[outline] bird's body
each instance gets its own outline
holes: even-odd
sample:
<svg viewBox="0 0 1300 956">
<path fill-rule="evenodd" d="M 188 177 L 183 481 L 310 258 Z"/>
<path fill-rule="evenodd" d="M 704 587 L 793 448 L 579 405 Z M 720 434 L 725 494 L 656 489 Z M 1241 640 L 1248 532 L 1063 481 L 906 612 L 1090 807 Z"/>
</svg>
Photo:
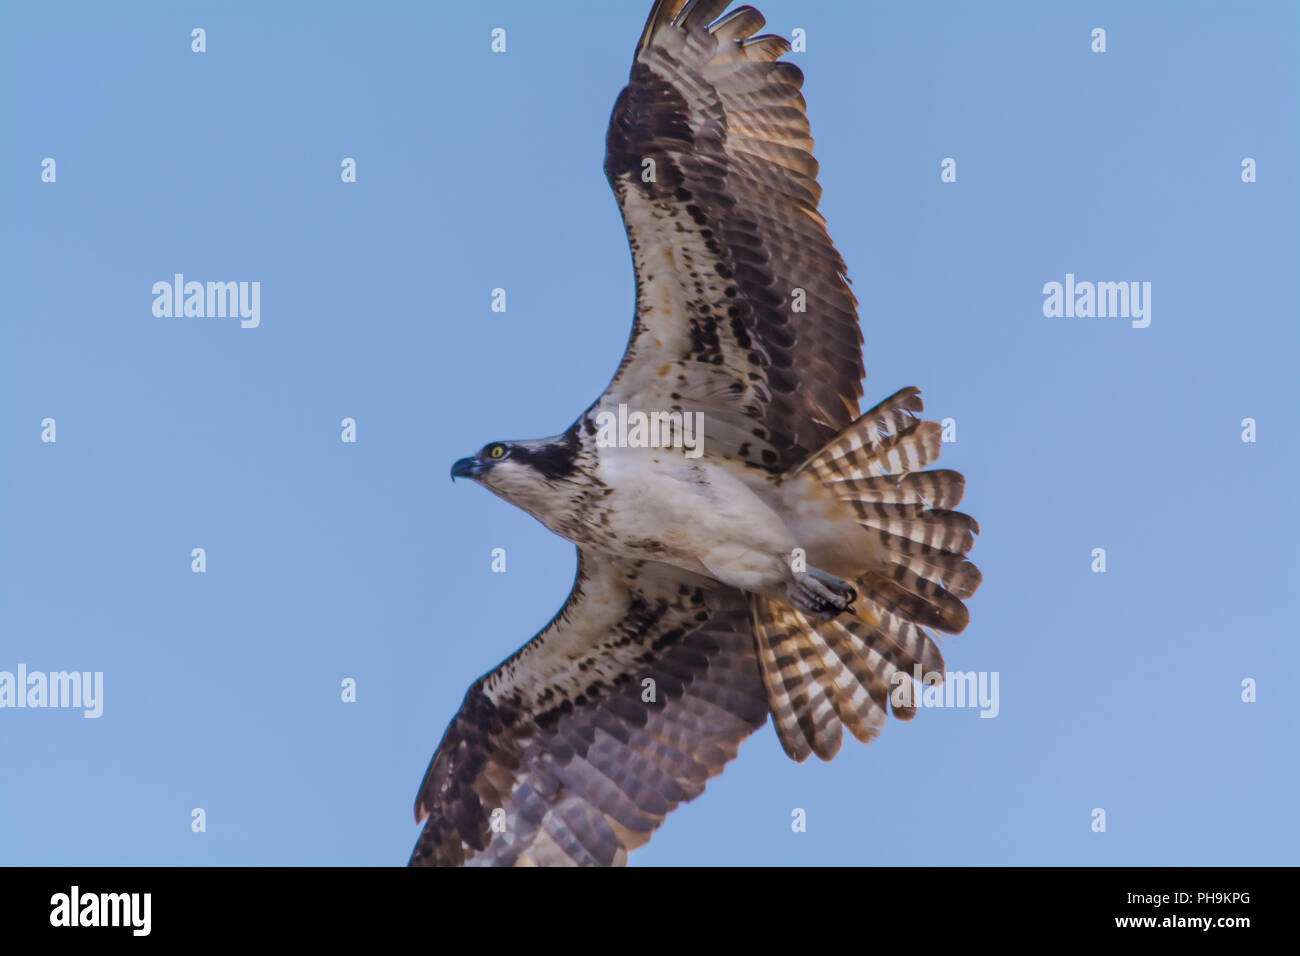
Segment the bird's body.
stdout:
<svg viewBox="0 0 1300 956">
<path fill-rule="evenodd" d="M 791 559 L 801 552 L 808 564 L 842 578 L 872 565 L 879 550 L 872 538 L 858 527 L 852 509 L 816 481 L 801 475 L 784 480 L 708 452 L 692 459 L 677 448 L 600 447 L 586 425 L 592 414 L 579 421 L 577 465 L 563 480 L 550 485 L 532 485 L 524 506 L 551 530 L 585 548 L 617 558 L 665 563 L 748 591 L 776 595 L 792 581 Z"/>
<path fill-rule="evenodd" d="M 733 586 L 755 590 L 781 582 L 781 569 L 789 570 L 780 556 L 789 554 L 796 541 L 774 505 L 723 461 L 707 456 L 692 460 L 667 452 L 614 448 L 603 450 L 599 474 L 613 491 L 607 502 L 611 537 L 609 553 L 617 557 L 659 561 L 693 572 L 707 575 Z"/>
<path fill-rule="evenodd" d="M 624 216 L 637 280 L 637 307 L 627 351 L 610 386 L 565 432 L 552 438 L 494 443 L 453 465 L 452 476 L 471 478 L 578 545 L 578 574 L 568 600 L 553 620 L 513 656 L 473 684 L 431 761 L 415 807 L 425 821 L 412 864 L 607 864 L 623 862 L 680 802 L 694 798 L 770 714 L 784 750 L 796 760 L 834 757 L 844 728 L 865 743 L 878 735 L 888 710 L 906 720 L 916 712 L 909 696 L 894 693 L 916 673 L 942 671 L 943 660 L 929 630 L 960 632 L 981 574 L 965 557 L 979 528 L 956 510 L 965 480 L 953 470 L 922 470 L 940 454 L 940 429 L 919 419 L 919 390 L 906 387 L 860 415 L 863 367 L 856 303 L 816 205 L 820 196 L 797 68 L 780 61 L 787 41 L 755 34 L 764 20 L 749 6 L 723 14 L 728 0 L 656 0 L 638 46 L 629 84 L 616 101 L 607 136 L 606 171 Z M 628 411 L 654 423 L 650 435 L 623 432 Z"/>
</svg>

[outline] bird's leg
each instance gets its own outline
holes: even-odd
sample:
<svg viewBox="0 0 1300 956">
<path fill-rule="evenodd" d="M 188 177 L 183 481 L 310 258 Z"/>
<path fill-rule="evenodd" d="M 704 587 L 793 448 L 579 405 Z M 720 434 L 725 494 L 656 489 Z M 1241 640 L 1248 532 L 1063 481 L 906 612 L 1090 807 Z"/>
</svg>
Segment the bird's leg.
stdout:
<svg viewBox="0 0 1300 956">
<path fill-rule="evenodd" d="M 786 600 L 793 606 L 822 620 L 831 620 L 843 611 L 853 612 L 853 604 L 857 596 L 856 590 L 847 582 L 833 575 L 815 568 L 811 568 L 806 571 L 795 573 L 793 582 L 786 588 Z"/>
</svg>

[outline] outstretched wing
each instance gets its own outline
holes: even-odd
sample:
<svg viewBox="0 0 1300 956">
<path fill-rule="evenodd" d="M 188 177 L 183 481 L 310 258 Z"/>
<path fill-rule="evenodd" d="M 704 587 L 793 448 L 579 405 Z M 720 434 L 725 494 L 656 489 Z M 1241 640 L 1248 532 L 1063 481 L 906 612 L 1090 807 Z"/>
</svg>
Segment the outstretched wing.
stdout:
<svg viewBox="0 0 1300 956">
<path fill-rule="evenodd" d="M 768 712 L 742 593 L 667 567 L 584 556 L 580 550 L 577 580 L 567 602 L 551 623 L 519 651 L 471 687 L 431 761 L 415 805 L 416 819 L 427 820 L 410 860 L 411 865 L 505 864 L 622 864 L 678 804 L 694 798 L 736 753 L 740 742 L 764 723 Z"/>
<path fill-rule="evenodd" d="M 729 0 L 658 0 L 647 22 L 627 85 L 614 106 L 607 138 L 606 173 L 621 206 L 637 277 L 636 315 L 627 351 L 613 382 L 592 409 L 623 404 L 639 410 L 704 412 L 708 450 L 778 472 L 802 461 L 857 416 L 864 372 L 856 301 L 817 207 L 820 193 L 798 67 L 778 60 L 790 47 L 780 36 L 753 36 L 766 22 L 753 7 L 741 7 L 718 20 Z"/>
</svg>

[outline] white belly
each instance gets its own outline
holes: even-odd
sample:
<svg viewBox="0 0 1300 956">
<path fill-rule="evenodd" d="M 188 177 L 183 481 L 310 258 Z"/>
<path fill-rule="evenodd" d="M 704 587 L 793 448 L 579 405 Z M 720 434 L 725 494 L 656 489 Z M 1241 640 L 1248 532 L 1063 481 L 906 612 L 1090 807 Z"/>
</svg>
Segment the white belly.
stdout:
<svg viewBox="0 0 1300 956">
<path fill-rule="evenodd" d="M 789 558 L 798 544 L 784 519 L 726 465 L 708 457 L 687 460 L 680 452 L 642 448 L 607 448 L 601 450 L 600 479 L 614 491 L 604 503 L 609 506 L 611 536 L 622 556 L 658 560 L 708 575 L 735 586 L 757 591 L 776 586 L 789 579 Z"/>
</svg>

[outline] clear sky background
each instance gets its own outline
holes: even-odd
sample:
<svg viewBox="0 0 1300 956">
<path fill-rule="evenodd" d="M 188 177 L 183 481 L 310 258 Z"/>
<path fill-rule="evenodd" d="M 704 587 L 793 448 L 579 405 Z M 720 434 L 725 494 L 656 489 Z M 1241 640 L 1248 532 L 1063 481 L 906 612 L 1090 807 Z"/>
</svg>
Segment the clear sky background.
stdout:
<svg viewBox="0 0 1300 956">
<path fill-rule="evenodd" d="M 650 0 L 375 4 L 5 3 L 0 6 L 0 322 L 0 669 L 103 671 L 103 717 L 66 710 L 0 710 L 0 862 L 24 864 L 404 864 L 417 834 L 410 807 L 431 753 L 469 685 L 544 626 L 569 592 L 575 549 L 485 490 L 447 480 L 450 462 L 492 440 L 556 434 L 607 384 L 627 341 L 634 291 L 624 232 L 601 169 L 607 116 L 624 81 Z M 1297 659 L 1298 442 L 1296 5 L 1292 3 L 880 3 L 762 0 L 771 32 L 807 31 L 802 66 L 830 228 L 861 298 L 869 405 L 907 384 L 923 387 L 929 414 L 958 422 L 941 462 L 968 475 L 967 509 L 984 528 L 972 555 L 986 575 L 966 633 L 944 643 L 949 668 L 1000 674 L 1000 714 L 927 709 L 866 748 L 849 739 L 833 764 L 793 764 L 765 726 L 699 800 L 676 811 L 634 864 L 1293 864 L 1300 861 Z M 260 281 L 262 321 L 154 318 L 151 286 L 179 271 L 195 281 Z M 1152 282 L 1152 323 L 1044 317 L 1042 286 L 1065 278 Z M 489 52 L 491 28 L 507 30 L 507 53 Z M 191 53 L 191 28 L 207 29 L 207 53 Z M 340 182 L 342 158 L 356 158 L 358 183 Z M 1092 28 L 1107 29 L 1107 53 L 1090 52 Z M 957 183 L 939 182 L 944 157 L 957 159 Z M 357 703 L 340 702 L 340 681 L 357 680 Z M 190 572 L 194 547 L 207 549 L 207 573 Z M 357 420 L 357 443 L 340 441 L 342 418 Z M 507 312 L 490 311 L 492 288 L 507 289 Z M 1242 158 L 1257 160 L 1258 182 L 1241 182 Z M 507 549 L 507 574 L 490 572 L 495 547 Z M 40 181 L 43 158 L 57 160 L 57 183 Z M 791 832 L 792 809 L 807 811 L 807 833 Z M 45 417 L 57 420 L 57 443 L 40 441 Z M 206 810 L 207 832 L 191 832 L 192 809 Z M 1107 549 L 1107 573 L 1090 570 L 1096 547 Z M 1093 808 L 1106 809 L 1107 832 L 1092 832 Z M 1245 417 L 1257 420 L 1257 442 L 1241 441 Z M 1257 703 L 1241 701 L 1244 679 L 1257 681 Z"/>
</svg>

